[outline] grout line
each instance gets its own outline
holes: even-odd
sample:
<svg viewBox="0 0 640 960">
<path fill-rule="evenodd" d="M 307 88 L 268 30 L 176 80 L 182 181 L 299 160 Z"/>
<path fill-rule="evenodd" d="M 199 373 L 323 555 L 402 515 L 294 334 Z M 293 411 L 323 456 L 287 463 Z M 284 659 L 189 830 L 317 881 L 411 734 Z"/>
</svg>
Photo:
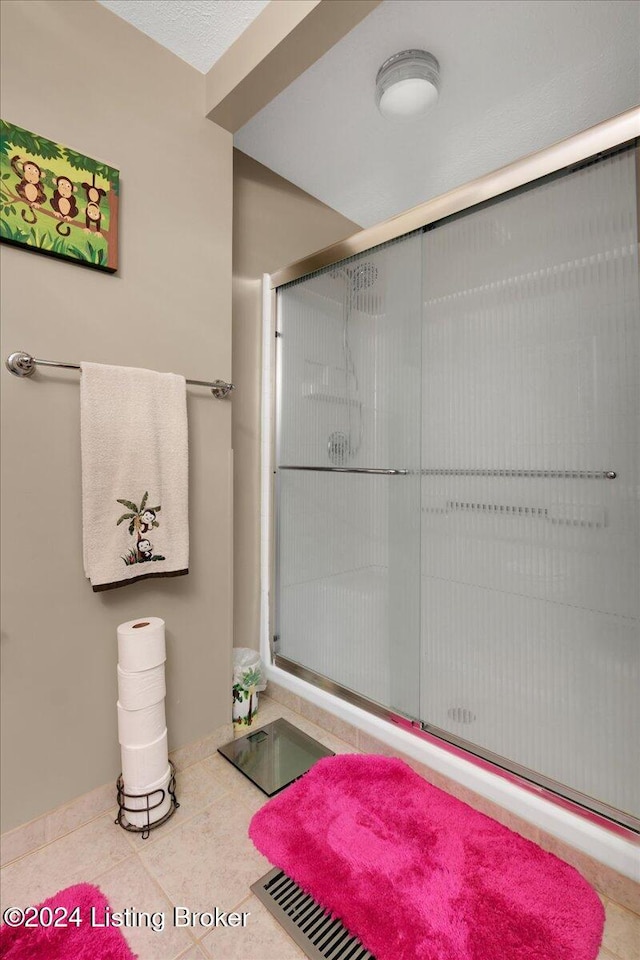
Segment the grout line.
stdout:
<svg viewBox="0 0 640 960">
<path fill-rule="evenodd" d="M 212 806 L 233 792 L 231 788 L 226 790 L 212 801 L 204 806 L 199 808 L 180 821 L 174 822 L 168 820 L 167 825 L 173 822 L 173 824 L 167 831 L 157 835 L 150 844 L 148 841 L 154 835 L 152 830 L 150 837 L 145 840 L 139 840 L 146 845 L 137 850 L 130 844 L 135 853 L 142 853 L 149 849 L 153 849 L 157 842 L 172 834 L 181 827 L 191 822 L 194 818 L 207 810 Z M 132 836 L 138 836 L 138 834 L 132 834 Z"/>
<path fill-rule="evenodd" d="M 135 858 L 145 874 L 162 896 L 169 904 L 172 910 L 174 906 L 173 900 L 157 879 L 146 866 L 141 857 L 136 853 L 132 851 L 130 856 L 105 870 L 91 882 L 98 884 L 100 877 L 107 873 L 116 866 L 120 866 L 125 862 Z M 193 942 L 191 945 L 173 958 L 167 958 L 167 960 L 179 960 L 187 952 L 193 948 L 193 943 L 198 943 L 190 927 L 185 927 Z"/>
<path fill-rule="evenodd" d="M 147 866 L 138 854 L 134 854 L 146 875 L 149 877 L 153 884 L 160 892 L 169 904 L 172 911 L 175 905 L 172 898 L 162 885 L 160 881 Z M 187 925 L 186 929 L 194 943 L 198 944 L 198 941 L 193 932 L 193 928 Z M 182 955 L 178 954 L 176 960 Z M 192 949 L 192 944 L 188 949 Z"/>
</svg>

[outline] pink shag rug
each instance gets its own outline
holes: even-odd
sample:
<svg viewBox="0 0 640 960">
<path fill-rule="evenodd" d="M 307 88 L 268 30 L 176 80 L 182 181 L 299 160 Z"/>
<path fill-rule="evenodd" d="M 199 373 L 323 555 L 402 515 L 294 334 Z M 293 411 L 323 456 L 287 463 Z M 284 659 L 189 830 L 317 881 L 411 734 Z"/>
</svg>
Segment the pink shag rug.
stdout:
<svg viewBox="0 0 640 960">
<path fill-rule="evenodd" d="M 257 849 L 346 925 L 379 960 L 595 960 L 604 927 L 604 909 L 596 893 L 574 868 L 497 822 L 426 782 L 401 760 L 368 755 L 341 755 L 320 760 L 308 773 L 262 807 L 251 820 L 249 833 Z"/>
<path fill-rule="evenodd" d="M 136 960 L 137 955 L 130 950 L 119 928 L 92 926 L 92 907 L 97 920 L 105 916 L 105 911 L 110 905 L 98 887 L 87 884 L 79 884 L 62 890 L 36 907 L 36 911 L 45 910 L 40 915 L 47 924 L 49 915 L 48 908 L 52 911 L 54 920 L 62 921 L 63 917 L 71 915 L 75 908 L 79 908 L 79 913 L 72 915 L 81 921 L 78 925 L 71 923 L 65 927 L 43 926 L 27 927 L 23 926 L 11 927 L 4 924 L 0 929 L 0 956 L 5 960 Z"/>
</svg>

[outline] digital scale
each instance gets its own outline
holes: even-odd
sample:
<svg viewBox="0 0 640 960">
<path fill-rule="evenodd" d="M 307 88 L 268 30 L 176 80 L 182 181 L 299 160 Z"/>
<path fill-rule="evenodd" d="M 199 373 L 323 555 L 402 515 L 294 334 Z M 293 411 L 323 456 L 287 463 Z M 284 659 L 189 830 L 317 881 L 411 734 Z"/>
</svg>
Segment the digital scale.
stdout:
<svg viewBox="0 0 640 960">
<path fill-rule="evenodd" d="M 280 718 L 258 729 L 219 748 L 218 752 L 231 763 L 269 797 L 277 793 L 304 774 L 320 759 L 336 754 L 284 719 Z"/>
</svg>

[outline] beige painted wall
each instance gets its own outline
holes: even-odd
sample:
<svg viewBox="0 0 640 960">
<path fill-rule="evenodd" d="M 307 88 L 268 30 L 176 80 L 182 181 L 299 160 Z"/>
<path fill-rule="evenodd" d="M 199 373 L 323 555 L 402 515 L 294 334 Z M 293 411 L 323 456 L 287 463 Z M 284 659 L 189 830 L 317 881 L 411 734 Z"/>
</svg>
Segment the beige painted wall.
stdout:
<svg viewBox="0 0 640 960">
<path fill-rule="evenodd" d="M 121 169 L 121 270 L 113 276 L 2 246 L 2 357 L 19 348 L 45 358 L 77 361 L 83 359 L 172 371 L 200 379 L 231 378 L 232 136 L 204 117 L 204 76 L 96 3 L 58 0 L 2 0 L 2 117 Z M 94 595 L 82 567 L 78 372 L 41 369 L 33 381 L 19 381 L 3 369 L 2 588 L 2 829 L 10 828 L 116 777 L 119 771 L 116 717 L 116 627 L 122 621 L 148 614 L 164 617 L 168 626 L 167 705 L 171 748 L 196 739 L 230 719 L 231 581 L 231 403 L 215 401 L 205 389 L 189 387 L 190 458 L 191 572 L 186 578 L 149 581 Z M 246 387 L 247 374 L 241 371 L 238 397 Z"/>
<path fill-rule="evenodd" d="M 234 150 L 233 176 L 234 182 L 233 305 L 233 371 L 237 389 L 233 404 L 232 431 L 234 454 L 234 645 L 259 648 L 260 580 L 260 412 L 262 276 L 356 232 L 360 227 L 238 150 Z"/>
</svg>

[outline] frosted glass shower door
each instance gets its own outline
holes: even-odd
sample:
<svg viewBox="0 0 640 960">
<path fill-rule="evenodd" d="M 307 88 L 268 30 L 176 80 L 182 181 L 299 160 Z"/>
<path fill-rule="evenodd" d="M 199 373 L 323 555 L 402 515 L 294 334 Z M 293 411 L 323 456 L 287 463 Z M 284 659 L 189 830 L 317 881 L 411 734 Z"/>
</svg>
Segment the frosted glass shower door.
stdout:
<svg viewBox="0 0 640 960">
<path fill-rule="evenodd" d="M 422 626 L 421 719 L 447 733 L 560 785 L 560 791 L 639 816 L 639 586 L 639 319 L 635 150 L 626 150 L 439 224 L 424 233 L 423 419 L 422 430 Z"/>
<path fill-rule="evenodd" d="M 290 284 L 278 290 L 276 504 L 277 518 L 276 602 L 277 661 L 300 666 L 374 702 L 415 716 L 419 707 L 420 493 L 421 235 L 414 234 Z"/>
</svg>

